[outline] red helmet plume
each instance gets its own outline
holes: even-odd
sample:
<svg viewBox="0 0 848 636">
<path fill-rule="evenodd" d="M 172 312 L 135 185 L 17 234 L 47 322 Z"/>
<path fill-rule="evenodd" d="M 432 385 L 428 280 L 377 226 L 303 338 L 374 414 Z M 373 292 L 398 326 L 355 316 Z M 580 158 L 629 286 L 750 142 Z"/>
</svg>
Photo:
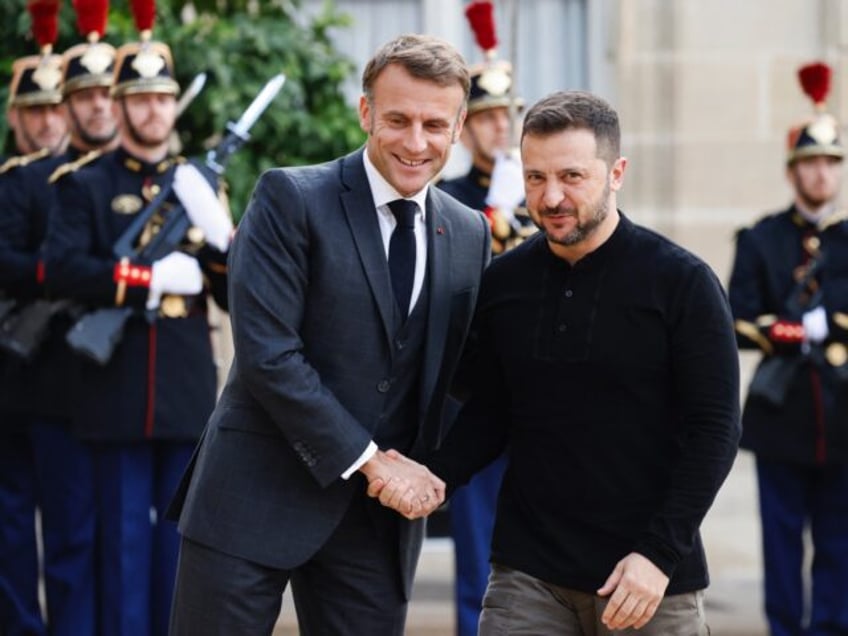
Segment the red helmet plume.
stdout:
<svg viewBox="0 0 848 636">
<path fill-rule="evenodd" d="M 801 86 L 803 90 L 813 101 L 817 108 L 823 109 L 825 101 L 830 90 L 832 72 L 830 67 L 826 64 L 821 62 L 814 62 L 801 67 L 798 71 L 798 75 Z"/>
<path fill-rule="evenodd" d="M 30 14 L 32 19 L 32 32 L 35 39 L 39 46 L 45 54 L 50 52 L 56 40 L 58 32 L 58 15 L 61 3 L 61 0 L 28 0 L 27 5 L 27 10 Z"/>
<path fill-rule="evenodd" d="M 77 16 L 77 27 L 80 34 L 87 39 L 94 41 L 98 40 L 104 36 L 107 22 L 109 6 L 109 0 L 72 0 Z"/>
<path fill-rule="evenodd" d="M 475 37 L 477 43 L 484 52 L 488 53 L 496 48 L 498 43 L 495 29 L 494 16 L 494 8 L 492 2 L 483 0 L 479 0 L 470 3 L 465 9 L 465 13 Z"/>
<path fill-rule="evenodd" d="M 131 7 L 136 27 L 142 35 L 147 34 L 152 30 L 155 20 L 155 0 L 131 0 Z"/>
</svg>

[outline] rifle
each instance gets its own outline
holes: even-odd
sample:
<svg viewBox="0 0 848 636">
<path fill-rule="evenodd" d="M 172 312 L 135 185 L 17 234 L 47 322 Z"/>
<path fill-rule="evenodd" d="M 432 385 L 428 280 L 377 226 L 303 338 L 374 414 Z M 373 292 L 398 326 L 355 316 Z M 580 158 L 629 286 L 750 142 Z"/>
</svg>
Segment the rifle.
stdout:
<svg viewBox="0 0 848 636">
<path fill-rule="evenodd" d="M 191 225 L 191 221 L 169 182 L 134 220 L 118 239 L 113 247 L 113 253 L 117 259 L 130 258 L 153 262 L 177 249 Z M 83 315 L 68 332 L 66 340 L 73 350 L 102 365 L 106 365 L 122 337 L 125 326 L 134 310 L 128 307 L 104 307 Z M 249 140 L 249 130 L 267 108 L 280 90 L 286 78 L 284 74 L 278 74 L 266 83 L 236 123 L 227 123 L 228 134 L 212 149 L 207 153 L 205 164 L 218 176 L 222 175 L 231 156 Z M 141 248 L 136 247 L 139 238 L 147 225 L 166 205 L 171 207 L 157 233 Z"/>
<path fill-rule="evenodd" d="M 55 316 L 64 313 L 73 316 L 78 307 L 75 303 L 66 299 L 55 300 L 37 299 L 21 306 L 3 318 L 0 324 L 0 349 L 16 357 L 28 362 L 32 360 L 49 334 L 51 322 Z"/>
<path fill-rule="evenodd" d="M 757 396 L 777 407 L 782 406 L 791 383 L 798 368 L 808 359 L 822 360 L 820 353 L 809 348 L 809 343 L 804 343 L 801 356 L 770 355 L 763 358 L 755 371 L 749 386 L 749 393 Z M 816 307 L 821 302 L 822 292 L 815 280 L 825 261 L 824 255 L 818 247 L 807 245 L 807 249 L 811 256 L 803 273 L 799 278 L 785 302 L 785 310 L 787 315 L 796 320 L 800 320 L 805 311 Z"/>
</svg>

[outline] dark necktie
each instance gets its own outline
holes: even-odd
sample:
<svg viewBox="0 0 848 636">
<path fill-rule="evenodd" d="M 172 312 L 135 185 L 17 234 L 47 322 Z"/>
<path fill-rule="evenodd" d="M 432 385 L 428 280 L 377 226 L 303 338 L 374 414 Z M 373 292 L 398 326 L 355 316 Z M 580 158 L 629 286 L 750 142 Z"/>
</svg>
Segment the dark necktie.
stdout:
<svg viewBox="0 0 848 636">
<path fill-rule="evenodd" d="M 416 242 L 414 230 L 414 216 L 417 210 L 417 205 L 414 201 L 403 199 L 397 199 L 388 204 L 397 222 L 396 226 L 390 238 L 388 262 L 393 290 L 402 316 L 407 317 L 412 293 L 415 269 L 416 251 Z"/>
</svg>

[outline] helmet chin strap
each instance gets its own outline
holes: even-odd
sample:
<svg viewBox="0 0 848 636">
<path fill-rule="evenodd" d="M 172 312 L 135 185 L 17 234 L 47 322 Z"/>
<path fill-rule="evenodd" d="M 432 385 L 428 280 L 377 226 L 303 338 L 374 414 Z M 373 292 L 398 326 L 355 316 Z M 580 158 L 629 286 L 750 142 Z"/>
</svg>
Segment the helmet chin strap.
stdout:
<svg viewBox="0 0 848 636">
<path fill-rule="evenodd" d="M 134 125 L 130 118 L 126 108 L 126 103 L 124 99 L 120 99 L 120 105 L 126 130 L 130 138 L 134 144 L 146 150 L 154 150 L 160 147 L 167 148 L 168 141 L 160 142 L 151 142 L 142 138 L 138 130 Z"/>
<path fill-rule="evenodd" d="M 75 110 L 69 101 L 66 106 L 71 118 L 74 130 L 82 143 L 87 147 L 96 147 L 107 144 L 117 136 L 117 127 L 113 126 L 112 132 L 105 136 L 94 136 L 87 132 L 79 119 Z"/>
</svg>

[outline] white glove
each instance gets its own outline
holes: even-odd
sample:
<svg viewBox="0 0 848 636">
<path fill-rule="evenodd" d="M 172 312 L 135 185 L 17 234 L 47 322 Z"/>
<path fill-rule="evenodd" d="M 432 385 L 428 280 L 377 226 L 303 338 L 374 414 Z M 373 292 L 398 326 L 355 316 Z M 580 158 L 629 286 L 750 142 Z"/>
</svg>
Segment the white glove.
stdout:
<svg viewBox="0 0 848 636">
<path fill-rule="evenodd" d="M 192 163 L 184 163 L 176 167 L 173 183 L 173 188 L 184 207 L 193 225 L 203 230 L 206 242 L 222 251 L 226 251 L 229 245 L 233 230 L 232 220 L 209 183 Z"/>
<path fill-rule="evenodd" d="M 152 310 L 158 308 L 162 294 L 193 295 L 200 293 L 203 288 L 203 276 L 197 259 L 182 252 L 175 251 L 156 261 L 152 265 L 151 280 L 146 308 Z"/>
<path fill-rule="evenodd" d="M 809 342 L 815 343 L 819 343 L 823 341 L 827 338 L 829 331 L 826 312 L 823 306 L 819 306 L 814 309 L 803 314 L 802 321 L 804 332 L 804 339 Z"/>
<path fill-rule="evenodd" d="M 523 201 L 525 197 L 522 167 L 519 158 L 507 153 L 497 155 L 491 177 L 491 181 L 486 200 L 487 205 L 500 209 L 507 215 L 511 215 L 513 210 Z"/>
</svg>

